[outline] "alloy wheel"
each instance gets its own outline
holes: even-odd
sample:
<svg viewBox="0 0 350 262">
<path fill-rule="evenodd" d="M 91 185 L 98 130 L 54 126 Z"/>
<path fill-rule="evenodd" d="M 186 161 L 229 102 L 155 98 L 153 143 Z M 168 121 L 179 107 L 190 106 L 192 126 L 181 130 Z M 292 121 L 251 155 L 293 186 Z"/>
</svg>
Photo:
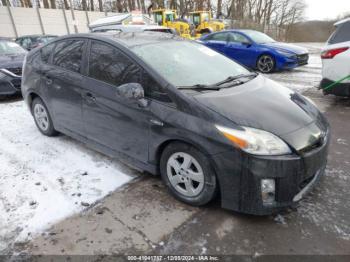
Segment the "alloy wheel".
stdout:
<svg viewBox="0 0 350 262">
<path fill-rule="evenodd" d="M 173 188 L 178 192 L 188 197 L 193 197 L 198 196 L 201 192 L 204 186 L 204 173 L 202 168 L 198 162 L 194 157 L 187 153 L 181 152 L 177 152 L 170 156 L 167 162 L 167 176 Z"/>
<path fill-rule="evenodd" d="M 34 109 L 34 116 L 37 123 L 39 127 L 42 131 L 47 131 L 49 128 L 49 124 L 50 126 L 48 115 L 46 109 L 43 105 L 39 104 L 35 104 Z"/>
<path fill-rule="evenodd" d="M 257 63 L 258 70 L 264 73 L 270 73 L 274 68 L 274 61 L 272 57 L 268 55 L 264 55 L 260 57 Z"/>
</svg>

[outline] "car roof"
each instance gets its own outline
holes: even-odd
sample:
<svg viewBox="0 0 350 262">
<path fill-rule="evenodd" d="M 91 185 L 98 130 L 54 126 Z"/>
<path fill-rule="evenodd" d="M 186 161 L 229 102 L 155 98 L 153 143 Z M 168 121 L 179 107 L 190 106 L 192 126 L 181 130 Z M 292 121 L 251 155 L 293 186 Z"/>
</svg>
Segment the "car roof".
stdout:
<svg viewBox="0 0 350 262">
<path fill-rule="evenodd" d="M 61 37 L 54 41 L 79 37 L 104 40 L 108 39 L 126 47 L 130 48 L 136 46 L 142 45 L 153 44 L 164 42 L 177 41 L 189 41 L 182 38 L 173 34 L 167 34 L 156 32 L 146 31 L 148 32 L 100 32 L 94 33 L 78 34 L 74 34 Z"/>
<path fill-rule="evenodd" d="M 8 41 L 13 42 L 13 39 L 9 37 L 0 37 L 0 41 Z"/>
<path fill-rule="evenodd" d="M 249 29 L 230 29 L 226 31 L 239 32 L 243 33 L 250 32 L 258 32 L 260 31 Z"/>
<path fill-rule="evenodd" d="M 256 30 L 246 29 L 228 29 L 220 31 L 211 33 L 213 34 L 225 32 L 239 32 L 243 33 L 252 32 L 260 32 Z"/>
<path fill-rule="evenodd" d="M 34 34 L 30 35 L 23 35 L 17 38 L 17 39 L 21 38 L 32 37 L 57 37 L 57 35 L 53 35 L 47 34 L 43 35 L 39 34 Z"/>
<path fill-rule="evenodd" d="M 123 20 L 124 21 L 133 17 L 133 14 L 131 13 L 122 13 L 111 16 L 109 16 L 98 19 L 90 23 L 89 26 L 90 29 L 97 27 L 109 25 L 123 24 Z M 144 23 L 149 24 L 151 23 L 151 19 L 148 15 L 142 14 L 141 15 L 144 22 Z"/>
<path fill-rule="evenodd" d="M 151 30 L 164 29 L 168 29 L 167 27 L 156 25 L 104 25 L 106 26 L 101 26 L 92 28 L 92 30 L 121 30 L 124 32 L 141 32 L 145 30 Z"/>
<path fill-rule="evenodd" d="M 341 20 L 335 23 L 334 26 L 338 26 L 345 23 L 350 22 L 350 18 L 346 18 L 346 19 Z"/>
</svg>

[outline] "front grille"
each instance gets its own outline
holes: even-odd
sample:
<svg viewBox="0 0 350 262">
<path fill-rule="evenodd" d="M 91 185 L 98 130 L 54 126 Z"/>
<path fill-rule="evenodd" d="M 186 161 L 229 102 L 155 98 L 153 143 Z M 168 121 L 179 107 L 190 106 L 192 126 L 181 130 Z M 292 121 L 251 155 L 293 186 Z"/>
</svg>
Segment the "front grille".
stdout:
<svg viewBox="0 0 350 262">
<path fill-rule="evenodd" d="M 16 67 L 18 68 L 6 68 L 7 70 L 14 74 L 18 76 L 22 76 L 22 68 L 20 67 Z"/>
<path fill-rule="evenodd" d="M 298 64 L 300 65 L 304 65 L 308 63 L 309 55 L 307 54 L 300 54 L 302 55 L 297 55 Z"/>
</svg>

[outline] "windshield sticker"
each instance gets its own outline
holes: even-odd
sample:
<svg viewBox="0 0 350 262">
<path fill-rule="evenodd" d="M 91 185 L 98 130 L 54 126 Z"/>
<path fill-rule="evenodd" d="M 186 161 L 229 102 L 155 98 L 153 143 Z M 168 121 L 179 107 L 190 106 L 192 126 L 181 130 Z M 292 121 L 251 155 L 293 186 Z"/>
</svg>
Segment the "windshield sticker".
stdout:
<svg viewBox="0 0 350 262">
<path fill-rule="evenodd" d="M 207 55 L 212 57 L 217 55 L 218 54 L 214 51 L 208 48 L 204 47 L 199 47 L 198 50 L 199 50 L 203 53 Z"/>
</svg>

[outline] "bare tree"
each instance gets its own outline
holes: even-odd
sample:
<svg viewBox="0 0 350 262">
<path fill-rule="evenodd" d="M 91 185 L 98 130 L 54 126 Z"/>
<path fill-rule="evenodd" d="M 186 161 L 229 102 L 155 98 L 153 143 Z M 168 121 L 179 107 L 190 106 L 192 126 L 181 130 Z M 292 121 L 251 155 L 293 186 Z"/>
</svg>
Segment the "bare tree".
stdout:
<svg viewBox="0 0 350 262">
<path fill-rule="evenodd" d="M 92 0 L 90 0 L 90 10 L 93 11 L 94 11 L 94 1 Z"/>
<path fill-rule="evenodd" d="M 50 5 L 52 9 L 56 9 L 56 1 L 54 0 L 50 0 Z M 31 0 L 29 0 L 29 1 L 30 1 Z"/>
<path fill-rule="evenodd" d="M 43 0 L 43 2 L 44 8 L 49 9 L 50 7 L 49 8 L 49 4 L 48 0 Z"/>
<path fill-rule="evenodd" d="M 69 8 L 68 1 L 66 0 L 63 1 L 64 7 L 67 11 Z"/>
<path fill-rule="evenodd" d="M 142 13 L 146 13 L 145 1 L 143 0 L 139 0 L 141 1 L 141 5 Z"/>
<path fill-rule="evenodd" d="M 222 0 L 218 0 L 217 3 L 217 7 L 216 18 L 220 18 L 220 17 L 222 14 Z"/>
<path fill-rule="evenodd" d="M 102 0 L 98 0 L 99 11 L 101 12 L 105 11 L 103 9 L 103 5 Z"/>
</svg>

